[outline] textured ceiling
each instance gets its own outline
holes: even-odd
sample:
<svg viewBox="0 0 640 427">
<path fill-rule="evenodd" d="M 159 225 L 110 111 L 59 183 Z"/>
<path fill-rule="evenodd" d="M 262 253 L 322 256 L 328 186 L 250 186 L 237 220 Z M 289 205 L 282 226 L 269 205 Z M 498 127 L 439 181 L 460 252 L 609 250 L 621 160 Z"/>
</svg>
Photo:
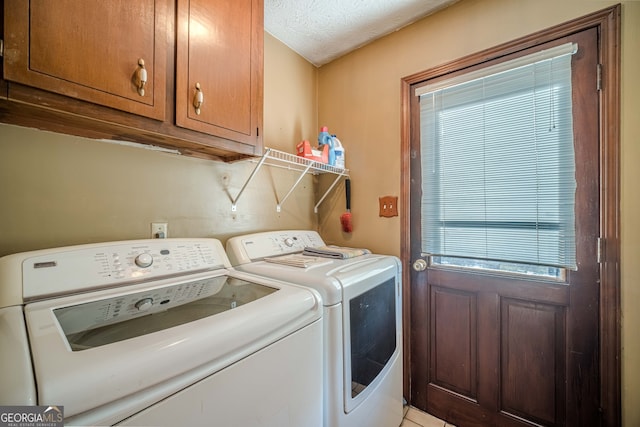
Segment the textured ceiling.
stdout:
<svg viewBox="0 0 640 427">
<path fill-rule="evenodd" d="M 399 29 L 459 0 L 265 0 L 265 30 L 316 66 L 320 66 L 329 62 L 376 39 Z"/>
</svg>

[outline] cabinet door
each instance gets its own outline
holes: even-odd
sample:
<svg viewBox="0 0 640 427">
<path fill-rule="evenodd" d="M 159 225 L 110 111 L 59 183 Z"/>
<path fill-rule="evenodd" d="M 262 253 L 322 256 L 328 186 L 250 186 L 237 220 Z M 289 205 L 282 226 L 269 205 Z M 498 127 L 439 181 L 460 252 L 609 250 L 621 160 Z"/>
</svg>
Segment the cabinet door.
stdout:
<svg viewBox="0 0 640 427">
<path fill-rule="evenodd" d="M 5 0 L 5 42 L 4 75 L 5 79 L 109 107 L 157 119 L 164 119 L 166 106 L 166 77 L 167 33 L 173 26 L 167 24 L 167 0 L 120 0 L 98 1 L 76 0 Z M 143 92 L 137 88 L 143 63 L 147 79 Z"/>
<path fill-rule="evenodd" d="M 178 19 L 176 73 L 176 125 L 253 146 L 256 154 L 261 154 L 262 144 L 263 76 L 263 0 L 178 0 Z M 203 104 L 197 109 L 194 102 L 200 90 Z"/>
</svg>

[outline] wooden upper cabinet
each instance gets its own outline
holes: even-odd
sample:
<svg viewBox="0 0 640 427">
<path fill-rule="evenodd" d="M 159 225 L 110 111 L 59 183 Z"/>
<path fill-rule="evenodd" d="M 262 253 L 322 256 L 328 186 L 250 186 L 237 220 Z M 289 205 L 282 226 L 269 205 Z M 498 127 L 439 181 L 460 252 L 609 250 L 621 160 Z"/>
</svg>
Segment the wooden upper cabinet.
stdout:
<svg viewBox="0 0 640 427">
<path fill-rule="evenodd" d="M 177 150 L 186 155 L 231 161 L 248 156 L 262 155 L 264 0 L 4 0 L 3 16 L 4 34 L 3 72 L 0 87 L 0 121 L 94 138 L 123 140 L 156 145 Z M 199 96 L 203 99 L 199 109 L 194 105 Z M 146 82 L 142 89 L 139 82 L 146 73 Z"/>
<path fill-rule="evenodd" d="M 74 0 L 5 0 L 5 37 L 4 79 L 116 109 L 164 121 L 166 106 L 166 57 L 169 46 L 167 40 L 167 0 L 120 0 L 98 1 Z M 147 75 L 143 90 L 139 90 L 140 80 L 143 73 Z"/>
<path fill-rule="evenodd" d="M 176 124 L 182 127 L 214 135 L 260 148 L 262 143 L 263 83 L 263 0 L 177 0 L 177 19 L 176 96 Z M 199 96 L 202 104 L 197 108 Z"/>
</svg>

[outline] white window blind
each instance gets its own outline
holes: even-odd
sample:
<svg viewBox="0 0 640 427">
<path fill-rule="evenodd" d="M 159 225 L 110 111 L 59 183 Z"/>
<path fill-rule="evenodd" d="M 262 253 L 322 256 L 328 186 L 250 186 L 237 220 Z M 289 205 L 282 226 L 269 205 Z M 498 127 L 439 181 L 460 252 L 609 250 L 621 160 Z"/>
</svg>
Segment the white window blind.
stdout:
<svg viewBox="0 0 640 427">
<path fill-rule="evenodd" d="M 571 56 L 577 50 L 575 45 L 567 44 L 435 84 L 418 88 L 416 93 L 420 98 L 420 119 L 422 170 L 422 252 L 429 255 L 522 263 L 575 269 L 575 168 L 572 125 Z"/>
</svg>

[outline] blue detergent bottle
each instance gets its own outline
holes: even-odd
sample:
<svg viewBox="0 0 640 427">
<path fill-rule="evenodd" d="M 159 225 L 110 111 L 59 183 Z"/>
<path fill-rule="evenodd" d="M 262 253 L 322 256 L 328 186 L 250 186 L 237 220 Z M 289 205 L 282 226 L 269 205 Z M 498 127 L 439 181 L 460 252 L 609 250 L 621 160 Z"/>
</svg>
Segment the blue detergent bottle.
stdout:
<svg viewBox="0 0 640 427">
<path fill-rule="evenodd" d="M 329 149 L 328 164 L 334 167 L 336 159 L 334 147 L 333 139 L 329 133 L 327 126 L 322 126 L 319 133 L 318 138 L 318 147 L 321 151 L 324 145 L 329 145 Z"/>
</svg>

